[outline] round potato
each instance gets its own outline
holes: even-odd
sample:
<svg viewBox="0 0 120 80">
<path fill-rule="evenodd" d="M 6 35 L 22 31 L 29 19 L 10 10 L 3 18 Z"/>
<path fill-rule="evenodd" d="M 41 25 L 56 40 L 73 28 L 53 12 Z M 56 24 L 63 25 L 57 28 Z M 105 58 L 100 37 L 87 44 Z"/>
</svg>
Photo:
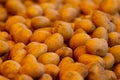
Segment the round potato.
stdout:
<svg viewBox="0 0 120 80">
<path fill-rule="evenodd" d="M 93 38 L 91 39 L 85 42 L 87 43 L 84 45 L 86 45 L 86 49 L 88 53 L 100 56 L 105 56 L 107 54 L 108 50 L 108 44 L 106 40 L 97 38 Z M 98 44 L 99 44 L 99 45 L 98 46 Z"/>
<path fill-rule="evenodd" d="M 42 75 L 39 80 L 53 80 L 53 79 L 50 74 L 46 74 L 46 73 Z"/>
<path fill-rule="evenodd" d="M 62 47 L 64 43 L 64 41 L 63 36 L 59 33 L 55 33 L 51 35 L 45 40 L 45 43 L 48 47 L 48 51 L 53 51 L 53 52 Z"/>
<path fill-rule="evenodd" d="M 114 56 L 110 53 L 107 53 L 106 56 L 103 57 L 103 59 L 105 63 L 105 68 L 108 69 L 112 68 L 115 62 Z"/>
<path fill-rule="evenodd" d="M 59 63 L 60 59 L 60 58 L 56 53 L 52 52 L 48 52 L 46 53 L 45 53 L 41 55 L 38 57 L 38 61 L 44 64 L 53 64 L 57 65 Z"/>
<path fill-rule="evenodd" d="M 92 38 L 87 34 L 85 33 L 79 33 L 74 35 L 73 35 L 69 42 L 69 46 L 73 49 L 77 48 L 79 46 L 85 45 L 86 41 Z"/>
<path fill-rule="evenodd" d="M 115 63 L 119 63 L 120 61 L 119 57 L 120 59 L 120 45 L 116 45 L 112 47 L 109 49 L 109 52 L 114 56 L 115 62 Z"/>
<path fill-rule="evenodd" d="M 6 60 L 8 61 L 5 61 L 1 64 L 0 68 L 1 74 L 11 79 L 13 79 L 16 75 L 16 73 L 17 75 L 20 68 L 21 68 L 20 64 L 15 61 L 11 60 Z"/>
<path fill-rule="evenodd" d="M 0 21 L 5 21 L 7 18 L 8 14 L 5 8 L 1 7 L 0 8 Z"/>
<path fill-rule="evenodd" d="M 51 3 L 45 2 L 46 3 L 41 3 L 40 5 L 43 10 L 44 11 L 48 9 L 55 9 L 57 7 L 55 5 Z"/>
<path fill-rule="evenodd" d="M 33 29 L 44 28 L 45 27 L 49 27 L 50 25 L 50 21 L 47 17 L 41 16 L 35 16 L 37 17 L 33 17 L 31 21 L 31 26 L 32 24 Z"/>
<path fill-rule="evenodd" d="M 105 70 L 107 76 L 109 80 L 117 80 L 117 76 L 116 75 L 113 71 L 109 70 Z"/>
<path fill-rule="evenodd" d="M 8 33 L 4 31 L 0 31 L 0 40 L 2 40 L 6 41 L 11 39 L 11 37 Z"/>
<path fill-rule="evenodd" d="M 33 80 L 33 78 L 25 74 L 18 74 L 15 78 L 14 80 Z"/>
</svg>

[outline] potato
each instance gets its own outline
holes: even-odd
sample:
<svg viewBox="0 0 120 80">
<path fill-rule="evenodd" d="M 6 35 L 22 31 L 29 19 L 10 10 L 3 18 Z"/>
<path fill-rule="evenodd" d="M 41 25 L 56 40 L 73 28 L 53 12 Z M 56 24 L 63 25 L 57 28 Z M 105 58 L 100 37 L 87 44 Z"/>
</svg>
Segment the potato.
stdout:
<svg viewBox="0 0 120 80">
<path fill-rule="evenodd" d="M 107 42 L 108 40 L 108 34 L 107 30 L 103 27 L 99 27 L 97 28 L 93 31 L 92 36 L 94 38 L 101 38 L 106 40 Z"/>
<path fill-rule="evenodd" d="M 7 42 L 6 42 L 2 40 L 0 40 L 0 56 L 9 52 L 10 48 Z"/>
<path fill-rule="evenodd" d="M 28 54 L 32 54 L 37 58 L 42 54 L 46 52 L 47 52 L 47 45 L 43 43 L 36 42 L 33 42 L 29 43 L 26 47 L 26 49 Z"/>
<path fill-rule="evenodd" d="M 22 74 L 26 74 L 34 78 L 38 78 L 42 75 L 44 74 L 45 70 L 44 65 L 40 63 L 27 63 L 23 65 L 20 69 L 20 73 Z"/>
<path fill-rule="evenodd" d="M 76 62 L 77 63 L 73 63 L 69 64 L 66 68 L 65 66 L 65 69 L 62 70 L 61 68 L 60 75 L 61 76 L 62 76 L 66 73 L 65 72 L 73 70 L 73 71 L 77 71 L 84 79 L 88 74 L 88 70 L 86 66 L 84 64 Z"/>
<path fill-rule="evenodd" d="M 25 0 L 24 3 L 24 4 L 27 8 L 32 5 L 35 4 L 32 0 Z"/>
<path fill-rule="evenodd" d="M 59 14 L 57 10 L 53 9 L 46 9 L 44 13 L 45 17 L 47 17 L 49 20 L 54 21 L 59 19 Z"/>
<path fill-rule="evenodd" d="M 21 2 L 17 0 L 18 1 L 14 0 L 10 0 L 6 1 L 6 8 L 9 13 L 14 14 L 18 14 L 25 13 L 26 12 L 26 8 L 25 7 L 22 3 L 23 2 Z"/>
<path fill-rule="evenodd" d="M 105 68 L 108 69 L 112 68 L 115 62 L 114 56 L 110 53 L 107 53 L 106 56 L 103 57 L 103 59 L 105 63 Z"/>
<path fill-rule="evenodd" d="M 7 19 L 8 15 L 8 14 L 5 8 L 1 7 L 0 8 L 0 21 L 5 21 Z"/>
<path fill-rule="evenodd" d="M 73 49 L 77 48 L 79 46 L 85 45 L 86 41 L 92 38 L 87 34 L 85 33 L 79 33 L 74 35 L 73 35 L 69 42 L 69 46 Z"/>
<path fill-rule="evenodd" d="M 15 42 L 11 40 L 7 40 L 9 41 L 6 41 L 9 46 L 10 50 L 12 49 L 15 44 Z"/>
<path fill-rule="evenodd" d="M 74 35 L 78 33 L 86 33 L 86 31 L 81 28 L 78 29 L 74 31 Z"/>
<path fill-rule="evenodd" d="M 63 46 L 64 42 L 63 36 L 59 33 L 55 33 L 53 34 L 46 39 L 45 42 L 45 43 L 48 47 L 48 51 L 55 51 Z"/>
<path fill-rule="evenodd" d="M 100 5 L 100 9 L 103 11 L 111 14 L 114 13 L 118 10 L 118 0 L 103 0 Z M 111 4 L 112 4 L 112 5 L 111 6 Z M 104 7 L 103 8 L 103 6 L 104 6 Z"/>
<path fill-rule="evenodd" d="M 114 67 L 114 71 L 118 79 L 120 79 L 120 64 L 118 64 Z"/>
<path fill-rule="evenodd" d="M 15 41 L 16 42 L 22 42 L 26 44 L 27 44 L 32 34 L 32 31 L 27 28 L 27 26 L 21 23 L 17 23 L 12 26 L 11 27 L 11 32 L 10 30 L 11 35 Z M 15 32 L 14 33 L 14 31 L 15 31 Z"/>
<path fill-rule="evenodd" d="M 60 59 L 58 55 L 56 53 L 52 52 L 48 52 L 46 53 L 45 53 L 41 55 L 38 57 L 38 61 L 44 64 L 53 64 L 57 65 L 59 63 Z"/>
<path fill-rule="evenodd" d="M 87 77 L 87 80 L 109 80 L 107 76 L 103 67 L 98 63 L 94 63 L 94 65 L 93 63 L 89 69 L 89 73 Z"/>
<path fill-rule="evenodd" d="M 21 65 L 23 65 L 29 63 L 37 63 L 37 61 L 36 57 L 31 54 L 26 55 L 23 59 L 22 58 Z"/>
<path fill-rule="evenodd" d="M 108 35 L 109 42 L 108 40 L 109 46 L 113 46 L 118 45 L 120 44 L 120 33 L 116 32 L 110 32 Z"/>
<path fill-rule="evenodd" d="M 120 61 L 119 57 L 120 59 L 120 45 L 116 45 L 112 47 L 109 49 L 109 52 L 113 55 L 115 59 L 115 63 L 119 63 Z"/>
<path fill-rule="evenodd" d="M 36 30 L 40 31 L 38 30 L 44 31 L 48 31 L 46 32 L 52 33 L 52 28 L 51 27 L 47 27 L 45 28 L 40 28 Z"/>
<path fill-rule="evenodd" d="M 105 70 L 107 76 L 109 80 L 117 80 L 117 76 L 116 75 L 113 71 L 109 70 Z"/>
<path fill-rule="evenodd" d="M 53 77 L 52 79 L 51 75 L 45 73 L 45 74 L 42 75 L 39 80 L 53 80 Z"/>
<path fill-rule="evenodd" d="M 33 80 L 33 78 L 25 74 L 18 74 L 15 78 L 14 80 Z"/>
<path fill-rule="evenodd" d="M 55 5 L 51 3 L 45 2 L 46 3 L 41 3 L 40 5 L 43 10 L 44 11 L 48 9 L 55 9 L 57 7 Z"/>
<path fill-rule="evenodd" d="M 42 8 L 38 5 L 32 5 L 28 7 L 26 13 L 29 17 L 33 17 L 40 16 L 44 13 L 43 12 Z"/>
<path fill-rule="evenodd" d="M 72 28 L 71 24 L 63 21 L 55 21 L 53 24 L 52 32 L 54 33 L 58 32 L 59 33 L 63 36 L 65 41 L 67 41 L 73 36 L 74 32 Z"/>
<path fill-rule="evenodd" d="M 10 54 L 14 54 L 17 50 L 25 48 L 25 44 L 20 42 L 15 44 L 14 44 L 10 52 Z"/>
<path fill-rule="evenodd" d="M 16 75 L 16 73 L 17 75 L 20 68 L 21 68 L 20 64 L 15 61 L 11 60 L 7 60 L 5 61 L 1 64 L 0 69 L 1 74 L 11 79 L 13 79 Z"/>
<path fill-rule="evenodd" d="M 0 76 L 0 80 L 11 80 L 1 75 Z"/>
<path fill-rule="evenodd" d="M 87 19 L 82 19 L 75 22 L 75 30 L 81 28 L 88 33 L 94 32 L 92 31 L 95 30 L 95 26 L 92 22 L 91 20 Z"/>
<path fill-rule="evenodd" d="M 87 46 L 81 46 L 77 47 L 74 51 L 74 57 L 77 61 L 82 54 L 87 54 L 86 47 Z"/>
<path fill-rule="evenodd" d="M 60 80 L 84 80 L 82 76 L 76 71 L 67 71 L 64 75 L 60 77 Z"/>
<path fill-rule="evenodd" d="M 73 52 L 71 48 L 67 47 L 63 47 L 59 49 L 55 52 L 61 57 L 59 58 L 69 57 L 73 57 Z"/>
<path fill-rule="evenodd" d="M 5 25 L 5 29 L 8 31 L 10 31 L 12 25 L 16 23 L 20 23 L 18 22 L 23 23 L 27 22 L 26 21 L 24 17 L 16 15 L 17 16 L 13 16 L 7 19 Z"/>
<path fill-rule="evenodd" d="M 75 62 L 74 61 L 72 58 L 68 57 L 64 57 L 60 62 L 58 65 L 60 69 L 60 71 L 64 69 L 65 70 L 68 65 Z"/>
<path fill-rule="evenodd" d="M 0 40 L 2 40 L 6 41 L 11 39 L 11 37 L 8 33 L 4 31 L 0 31 Z"/>
<path fill-rule="evenodd" d="M 18 50 L 14 53 L 10 54 L 12 60 L 16 61 L 16 62 L 20 63 L 27 53 L 28 52 L 24 49 L 20 49 Z"/>
<path fill-rule="evenodd" d="M 80 3 L 80 10 L 85 14 L 91 14 L 96 8 L 97 10 L 97 7 L 94 2 L 93 2 L 90 0 L 82 0 Z"/>
<path fill-rule="evenodd" d="M 33 29 L 44 28 L 45 27 L 49 27 L 50 25 L 50 21 L 47 17 L 41 16 L 35 16 L 37 17 L 33 17 L 31 21 L 31 26 L 32 24 Z"/>
<path fill-rule="evenodd" d="M 84 45 L 86 45 L 86 49 L 88 53 L 100 56 L 105 56 L 108 51 L 108 45 L 107 41 L 103 39 L 93 38 L 91 39 L 85 42 L 87 43 Z M 99 45 L 98 46 L 98 44 L 99 44 Z"/>
<path fill-rule="evenodd" d="M 60 70 L 58 66 L 54 64 L 49 64 L 45 65 L 45 73 L 50 74 L 54 79 L 57 78 L 58 75 Z"/>
<path fill-rule="evenodd" d="M 35 30 L 31 36 L 30 40 L 31 42 L 38 41 L 36 42 L 41 42 L 41 43 L 45 41 L 45 39 L 51 35 L 51 33 L 47 31 L 43 30 L 38 30 L 40 29 L 36 30 Z"/>
<path fill-rule="evenodd" d="M 60 19 L 64 21 L 69 22 L 73 21 L 77 16 L 78 13 L 76 9 L 71 7 L 72 8 L 62 8 L 60 11 Z"/>
<path fill-rule="evenodd" d="M 91 63 L 96 62 L 101 64 L 101 66 L 105 67 L 105 63 L 103 59 L 103 58 L 100 57 L 96 55 L 87 54 L 83 54 L 79 57 L 78 62 L 80 62 L 87 65 L 87 64 Z"/>
</svg>

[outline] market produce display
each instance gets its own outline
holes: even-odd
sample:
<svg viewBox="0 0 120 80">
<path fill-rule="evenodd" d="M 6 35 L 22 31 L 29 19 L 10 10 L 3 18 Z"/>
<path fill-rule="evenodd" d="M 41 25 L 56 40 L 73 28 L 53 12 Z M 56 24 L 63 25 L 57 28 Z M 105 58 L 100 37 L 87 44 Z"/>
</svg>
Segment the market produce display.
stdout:
<svg viewBox="0 0 120 80">
<path fill-rule="evenodd" d="M 120 80 L 120 0 L 0 0 L 0 80 Z"/>
</svg>

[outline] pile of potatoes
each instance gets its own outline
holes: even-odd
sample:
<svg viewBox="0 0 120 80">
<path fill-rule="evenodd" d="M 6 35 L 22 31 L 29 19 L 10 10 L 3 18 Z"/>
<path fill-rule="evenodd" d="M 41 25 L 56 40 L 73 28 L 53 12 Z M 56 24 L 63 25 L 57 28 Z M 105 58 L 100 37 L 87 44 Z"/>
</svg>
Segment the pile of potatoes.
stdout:
<svg viewBox="0 0 120 80">
<path fill-rule="evenodd" d="M 120 80 L 120 0 L 0 0 L 0 80 Z"/>
</svg>

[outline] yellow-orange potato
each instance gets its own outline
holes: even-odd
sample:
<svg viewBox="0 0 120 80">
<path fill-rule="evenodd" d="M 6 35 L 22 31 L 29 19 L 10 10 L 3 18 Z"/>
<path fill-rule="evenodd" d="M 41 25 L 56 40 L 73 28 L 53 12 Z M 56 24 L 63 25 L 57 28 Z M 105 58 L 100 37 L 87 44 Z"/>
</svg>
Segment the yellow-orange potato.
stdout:
<svg viewBox="0 0 120 80">
<path fill-rule="evenodd" d="M 59 14 L 57 10 L 53 9 L 46 9 L 44 13 L 44 16 L 51 20 L 52 21 L 58 20 L 59 16 Z"/>
<path fill-rule="evenodd" d="M 57 65 L 59 63 L 60 59 L 60 58 L 56 53 L 52 52 L 48 52 L 46 53 L 45 53 L 41 55 L 38 57 L 38 61 L 44 64 L 53 64 Z"/>
<path fill-rule="evenodd" d="M 67 41 L 73 36 L 74 32 L 72 28 L 71 24 L 63 21 L 56 21 L 53 23 L 53 27 L 52 32 L 54 33 L 58 32 L 59 33 L 63 36 L 65 41 Z"/>
<path fill-rule="evenodd" d="M 93 0 L 94 3 L 99 7 L 99 6 L 103 0 Z"/>
<path fill-rule="evenodd" d="M 59 49 L 55 52 L 61 57 L 59 58 L 69 57 L 73 57 L 73 52 L 71 48 L 67 47 L 63 47 Z"/>
<path fill-rule="evenodd" d="M 100 5 L 100 9 L 103 11 L 111 14 L 111 13 L 115 13 L 118 9 L 118 0 L 103 0 Z M 112 5 L 111 6 L 111 4 L 112 4 Z"/>
<path fill-rule="evenodd" d="M 7 19 L 8 14 L 5 8 L 1 7 L 0 8 L 0 21 L 3 21 Z"/>
<path fill-rule="evenodd" d="M 27 8 L 32 5 L 35 4 L 32 0 L 25 0 L 24 3 L 24 4 Z"/>
<path fill-rule="evenodd" d="M 72 21 L 77 17 L 78 13 L 76 9 L 71 7 L 72 8 L 62 8 L 60 11 L 60 19 L 64 21 L 71 22 Z"/>
<path fill-rule="evenodd" d="M 60 70 L 60 71 L 64 69 L 66 69 L 66 68 L 69 64 L 74 63 L 74 60 L 70 57 L 64 57 L 60 62 L 58 66 L 59 66 Z"/>
<path fill-rule="evenodd" d="M 27 44 L 32 34 L 32 31 L 31 30 L 27 28 L 27 26 L 21 23 L 17 23 L 12 26 L 11 27 L 11 32 L 10 30 L 11 35 L 15 41 L 16 42 L 22 42 L 26 44 Z M 15 31 L 15 32 L 14 33 L 14 31 Z"/>
<path fill-rule="evenodd" d="M 102 38 L 108 41 L 108 34 L 107 30 L 103 27 L 99 27 L 97 28 L 93 31 L 92 36 L 94 38 Z"/>
<path fill-rule="evenodd" d="M 61 76 L 62 76 L 66 73 L 64 72 L 71 71 L 72 70 L 78 72 L 84 79 L 88 74 L 88 70 L 86 66 L 84 64 L 76 62 L 77 63 L 73 63 L 69 64 L 66 68 L 65 66 L 65 69 L 62 70 L 61 68 L 60 75 Z"/>
<path fill-rule="evenodd" d="M 28 7 L 26 13 L 29 17 L 33 17 L 40 16 L 43 14 L 42 8 L 38 5 L 32 5 Z"/>
<path fill-rule="evenodd" d="M 109 70 L 105 70 L 107 76 L 109 80 L 117 80 L 117 76 L 116 75 L 113 71 Z"/>
<path fill-rule="evenodd" d="M 108 69 L 112 68 L 115 62 L 114 56 L 110 53 L 107 53 L 106 56 L 103 57 L 103 59 L 105 63 L 105 68 Z"/>
<path fill-rule="evenodd" d="M 13 79 L 16 75 L 16 73 L 17 75 L 20 68 L 21 68 L 20 64 L 15 61 L 11 60 L 7 60 L 5 61 L 1 64 L 0 69 L 1 74 L 11 79 Z"/>
<path fill-rule="evenodd" d="M 26 18 L 26 22 L 25 23 L 28 29 L 31 29 L 29 30 L 33 31 L 33 29 L 31 25 L 31 19 L 30 18 Z"/>
<path fill-rule="evenodd" d="M 120 79 L 120 64 L 118 64 L 114 67 L 114 71 L 118 79 Z"/>
<path fill-rule="evenodd" d="M 86 45 L 86 49 L 88 53 L 100 56 L 105 56 L 107 54 L 108 50 L 108 44 L 106 40 L 97 38 L 93 38 L 89 40 L 88 40 L 85 45 Z"/>
<path fill-rule="evenodd" d="M 80 10 L 85 14 L 91 14 L 96 8 L 97 10 L 97 7 L 95 3 L 90 0 L 82 0 L 80 3 Z"/>
<path fill-rule="evenodd" d="M 87 54 L 86 47 L 87 46 L 81 46 L 77 47 L 74 51 L 74 57 L 77 61 L 82 54 Z"/>
<path fill-rule="evenodd" d="M 100 57 L 96 55 L 87 54 L 83 54 L 79 57 L 78 62 L 80 62 L 87 65 L 87 64 L 95 62 L 99 63 L 104 67 L 105 67 L 105 63 L 103 59 L 103 58 Z"/>
<path fill-rule="evenodd" d="M 77 29 L 81 28 L 88 33 L 94 32 L 92 31 L 95 30 L 95 26 L 92 22 L 91 20 L 87 19 L 80 19 L 82 20 L 75 21 L 75 29 Z"/>
<path fill-rule="evenodd" d="M 7 19 L 5 25 L 6 30 L 9 31 L 10 30 L 12 25 L 16 23 L 20 23 L 18 22 L 22 23 L 25 23 L 26 21 L 24 17 L 16 15 L 17 16 L 13 16 Z"/>
<path fill-rule="evenodd" d="M 26 47 L 27 53 L 30 54 L 34 55 L 36 58 L 40 56 L 42 54 L 46 52 L 47 52 L 47 45 L 43 43 L 36 42 L 33 42 L 29 43 Z"/>
<path fill-rule="evenodd" d="M 24 58 L 27 53 L 28 52 L 24 49 L 20 49 L 15 52 L 11 54 L 10 55 L 12 60 L 17 61 L 15 62 L 21 63 L 22 59 Z"/>
<path fill-rule="evenodd" d="M 118 45 L 120 44 L 120 33 L 116 32 L 111 32 L 108 34 L 108 38 L 109 46 L 113 46 Z"/>
<path fill-rule="evenodd" d="M 81 28 L 78 29 L 77 28 L 74 32 L 74 35 L 78 33 L 86 33 L 86 31 Z"/>
<path fill-rule="evenodd" d="M 84 80 L 84 78 L 76 71 L 71 71 L 73 70 L 65 72 L 63 76 L 60 76 L 60 80 Z"/>
<path fill-rule="evenodd" d="M 44 74 L 45 70 L 44 65 L 40 63 L 27 63 L 23 65 L 20 69 L 20 73 L 22 74 L 26 74 L 34 78 L 38 78 L 42 75 Z"/>
<path fill-rule="evenodd" d="M 7 40 L 9 41 L 6 41 L 10 48 L 10 51 L 12 49 L 15 44 L 15 42 L 11 40 Z"/>
<path fill-rule="evenodd" d="M 40 5 L 43 10 L 44 11 L 48 9 L 55 9 L 57 7 L 55 5 L 51 3 L 45 2 L 46 3 L 41 3 Z"/>
<path fill-rule="evenodd" d="M 5 54 L 9 52 L 10 48 L 7 42 L 6 42 L 2 40 L 0 40 L 0 55 Z"/>
<path fill-rule="evenodd" d="M 6 3 L 6 7 L 7 11 L 11 13 L 12 14 L 19 14 L 27 12 L 26 11 L 26 10 L 25 6 L 22 4 L 23 3 L 17 0 L 7 0 Z"/>
<path fill-rule="evenodd" d="M 109 49 L 109 52 L 113 55 L 115 59 L 115 63 L 119 63 L 120 61 L 119 57 L 120 59 L 120 45 L 116 45 L 112 47 Z"/>
<path fill-rule="evenodd" d="M 17 76 L 13 79 L 16 80 L 33 80 L 33 78 L 25 74 L 20 74 L 16 75 Z"/>
<path fill-rule="evenodd" d="M 8 78 L 1 75 L 0 76 L 0 80 L 11 80 L 9 79 Z"/>
<path fill-rule="evenodd" d="M 51 27 L 48 27 L 44 28 L 40 28 L 36 30 L 40 31 L 38 30 L 46 31 L 50 33 L 52 33 L 52 28 Z"/>
<path fill-rule="evenodd" d="M 50 74 L 46 74 L 46 73 L 42 75 L 39 80 L 53 80 L 53 79 Z"/>
<path fill-rule="evenodd" d="M 15 42 L 10 52 L 10 54 L 14 54 L 17 50 L 25 48 L 25 44 L 20 42 L 18 43 L 15 44 Z"/>
<path fill-rule="evenodd" d="M 27 64 L 28 62 L 28 64 L 31 63 L 37 63 L 37 61 L 36 57 L 31 54 L 26 55 L 23 59 L 22 58 L 21 65 Z"/>
<path fill-rule="evenodd" d="M 47 27 L 51 26 L 50 25 L 50 21 L 47 17 L 41 16 L 35 16 L 37 17 L 33 17 L 31 21 L 31 24 L 34 29 L 42 28 Z"/>
<path fill-rule="evenodd" d="M 103 65 L 102 67 L 99 63 L 95 63 L 91 65 L 89 69 L 89 73 L 87 77 L 87 80 L 109 80 L 107 76 L 103 67 Z"/>
<path fill-rule="evenodd" d="M 2 40 L 6 41 L 11 39 L 11 37 L 8 33 L 4 31 L 0 31 L 0 40 Z"/>
<path fill-rule="evenodd" d="M 85 33 L 79 33 L 74 35 L 73 35 L 69 42 L 69 46 L 73 49 L 77 48 L 79 46 L 85 45 L 86 41 L 92 38 L 87 34 Z"/>
<path fill-rule="evenodd" d="M 54 64 L 49 64 L 45 65 L 45 73 L 49 74 L 54 78 L 56 78 L 58 75 L 60 70 L 58 66 Z"/>
<path fill-rule="evenodd" d="M 48 51 L 55 51 L 63 46 L 64 42 L 63 36 L 59 33 L 55 33 L 51 35 L 45 40 L 45 43 L 48 47 Z"/>
<path fill-rule="evenodd" d="M 35 30 L 31 36 L 30 41 L 33 42 L 34 41 L 41 42 L 41 43 L 45 41 L 45 39 L 51 35 L 51 33 L 47 31 L 43 30 L 38 30 L 40 29 L 36 30 Z"/>
</svg>

